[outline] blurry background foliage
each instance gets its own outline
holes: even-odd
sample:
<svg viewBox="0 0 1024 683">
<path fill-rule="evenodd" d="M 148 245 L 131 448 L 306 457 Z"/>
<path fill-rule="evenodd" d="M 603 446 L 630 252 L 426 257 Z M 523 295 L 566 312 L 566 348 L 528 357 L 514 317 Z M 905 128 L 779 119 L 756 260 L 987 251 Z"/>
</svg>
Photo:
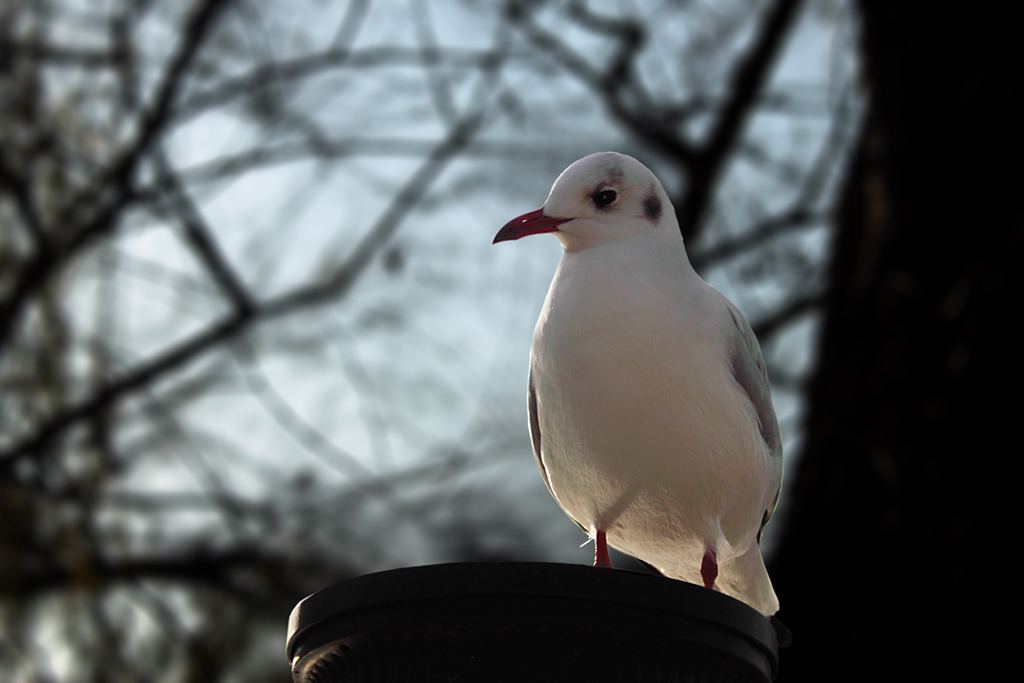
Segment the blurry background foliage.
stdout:
<svg viewBox="0 0 1024 683">
<path fill-rule="evenodd" d="M 365 0 L 274 3 L 255 0 L 3 0 L 0 10 L 0 677 L 4 681 L 287 681 L 283 636 L 288 612 L 299 598 L 330 583 L 371 571 L 431 562 L 503 559 L 587 562 L 583 538 L 547 494 L 531 457 L 525 414 L 525 379 L 532 328 L 561 250 L 550 238 L 491 248 L 490 239 L 508 218 L 539 207 L 556 175 L 576 158 L 609 148 L 635 156 L 655 170 L 672 196 L 691 259 L 702 276 L 738 303 L 762 340 L 792 472 L 800 451 L 802 409 L 826 282 L 832 215 L 863 117 L 856 62 L 857 19 L 845 0 L 609 0 L 599 1 Z M 768 555 L 786 519 L 786 492 L 777 518 L 765 534 Z"/>
</svg>

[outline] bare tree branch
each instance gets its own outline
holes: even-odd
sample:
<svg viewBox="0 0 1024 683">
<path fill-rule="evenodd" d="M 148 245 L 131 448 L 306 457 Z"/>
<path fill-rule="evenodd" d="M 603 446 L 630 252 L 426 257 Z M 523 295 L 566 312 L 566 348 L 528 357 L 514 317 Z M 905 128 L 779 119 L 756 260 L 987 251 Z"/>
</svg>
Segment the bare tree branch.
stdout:
<svg viewBox="0 0 1024 683">
<path fill-rule="evenodd" d="M 640 82 L 632 72 L 637 56 L 645 41 L 646 36 L 644 27 L 635 21 L 611 19 L 596 13 L 580 0 L 572 0 L 567 8 L 570 17 L 589 30 L 617 39 L 618 47 L 613 57 L 609 62 L 603 78 L 608 88 L 628 88 L 635 91 L 640 88 Z M 642 105 L 652 105 L 650 98 L 645 96 L 642 100 Z"/>
<path fill-rule="evenodd" d="M 332 47 L 348 48 L 352 45 L 361 27 L 370 4 L 369 0 L 353 0 L 348 3 L 346 11 L 331 43 Z"/>
<path fill-rule="evenodd" d="M 4 43 L 2 48 L 11 53 L 18 53 L 26 55 L 30 59 L 44 62 L 49 66 L 56 66 L 70 68 L 94 69 L 113 68 L 117 66 L 119 55 L 116 51 L 98 49 L 70 48 L 58 45 L 29 42 Z"/>
<path fill-rule="evenodd" d="M 233 154 L 226 154 L 214 160 L 179 169 L 178 174 L 182 182 L 189 184 L 207 183 L 235 176 L 241 172 L 309 159 L 332 160 L 360 156 L 417 158 L 430 154 L 437 144 L 436 140 L 420 138 L 377 137 L 360 136 L 358 137 L 322 138 L 255 146 L 251 149 Z M 459 152 L 461 157 L 481 159 L 530 160 L 558 149 L 557 143 L 551 144 L 538 143 L 526 144 L 512 140 L 473 140 Z M 566 144 L 566 153 L 572 149 Z"/>
<path fill-rule="evenodd" d="M 730 241 L 691 255 L 691 262 L 698 270 L 758 246 L 779 235 L 796 228 L 816 226 L 832 218 L 827 209 L 822 208 L 822 196 L 826 190 L 837 160 L 855 133 L 850 127 L 853 111 L 853 95 L 849 90 L 840 97 L 840 103 L 831 122 L 829 134 L 824 139 L 813 163 L 804 175 L 804 182 L 788 210 L 749 229 L 742 235 Z"/>
<path fill-rule="evenodd" d="M 8 343 L 17 326 L 24 308 L 33 292 L 38 290 L 62 264 L 99 236 L 111 230 L 120 211 L 131 200 L 130 180 L 143 156 L 164 124 L 188 68 L 200 48 L 225 0 L 207 0 L 191 15 L 177 50 L 163 77 L 151 107 L 143 116 L 136 139 L 107 172 L 86 192 L 71 200 L 59 223 L 70 222 L 70 216 L 89 204 L 86 198 L 98 197 L 105 203 L 94 215 L 93 219 L 72 232 L 71 237 L 61 246 L 36 255 L 20 273 L 9 297 L 0 304 L 0 351 Z"/>
<path fill-rule="evenodd" d="M 715 123 L 707 142 L 689 164 L 690 173 L 686 193 L 677 211 L 684 242 L 694 243 L 699 234 L 702 220 L 722 170 L 742 133 L 743 127 L 754 108 L 755 102 L 762 91 L 802 0 L 775 0 L 763 21 L 763 27 L 754 44 L 735 70 L 729 90 L 729 97 Z"/>
<path fill-rule="evenodd" d="M 19 177 L 14 170 L 8 166 L 4 152 L 0 148 L 0 191 L 5 187 L 13 197 L 24 222 L 25 227 L 36 248 L 36 258 L 40 258 L 49 253 L 51 247 L 49 238 L 42 224 L 35 202 L 28 185 L 23 178 Z"/>
<path fill-rule="evenodd" d="M 339 68 L 362 69 L 389 66 L 414 66 L 428 68 L 446 68 L 485 69 L 510 57 L 493 50 L 481 50 L 442 48 L 433 49 L 427 48 L 378 47 L 355 50 L 345 47 L 336 47 L 312 55 L 261 65 L 242 75 L 230 78 L 186 98 L 174 109 L 174 122 L 178 125 L 214 106 L 221 106 L 237 98 L 248 96 L 255 90 L 272 83 L 282 83 L 307 77 L 326 71 Z"/>
<path fill-rule="evenodd" d="M 761 245 L 775 237 L 796 229 L 816 227 L 831 218 L 831 214 L 825 211 L 814 212 L 802 204 L 784 213 L 765 220 L 758 225 L 748 230 L 738 237 L 713 247 L 696 252 L 690 256 L 690 261 L 694 268 L 698 271 L 742 253 L 748 253 L 753 248 Z"/>
<path fill-rule="evenodd" d="M 507 0 L 491 4 L 415 0 L 399 18 L 387 4 L 353 0 L 302 9 L 245 0 L 115 0 L 102 4 L 49 0 L 0 8 L 0 217 L 14 228 L 0 234 L 0 510 L 0 546 L 0 583 L 9 586 L 17 642 L 0 650 L 0 679 L 9 671 L 39 677 L 53 651 L 63 649 L 82 681 L 106 682 L 111 666 L 141 681 L 155 670 L 178 681 L 269 680 L 276 672 L 250 674 L 252 648 L 293 601 L 321 585 L 357 573 L 426 560 L 479 558 L 489 553 L 545 552 L 520 515 L 510 515 L 494 496 L 516 495 L 506 485 L 482 494 L 529 444 L 506 398 L 507 364 L 454 324 L 451 303 L 490 306 L 501 272 L 455 232 L 396 235 L 418 210 L 425 222 L 488 209 L 482 199 L 537 191 L 540 168 L 625 136 L 650 152 L 679 209 L 699 172 L 708 176 L 706 203 L 749 190 L 742 207 L 722 208 L 733 232 L 691 258 L 696 267 L 718 261 L 742 285 L 770 285 L 755 331 L 773 337 L 814 316 L 821 276 L 818 251 L 796 231 L 824 223 L 851 127 L 821 82 L 771 79 L 771 53 L 778 51 L 799 0 L 761 0 L 712 8 L 696 3 Z M 262 212 L 244 250 L 228 250 L 221 218 L 244 219 L 252 209 Z M 37 647 L 39 608 L 70 625 L 65 633 Z M 573 117 L 571 131 L 530 112 L 545 88 L 555 112 Z M 788 353 L 771 368 L 775 389 L 800 390 Z M 307 407 L 311 385 L 330 399 L 331 423 L 322 423 Z M 265 452 L 264 428 L 285 438 L 280 458 Z M 771 111 L 772 138 L 746 120 Z M 481 33 L 448 40 L 459 21 Z M 380 191 L 383 205 L 370 210 L 362 194 Z M 829 31 L 828 21 L 809 14 L 807 28 Z M 11 660 L 15 648 L 36 653 L 23 665 Z M 778 192 L 790 203 L 760 201 L 763 191 Z M 795 143 L 829 137 L 818 152 Z M 795 119 L 826 115 L 833 128 Z M 708 209 L 689 228 L 712 226 Z M 346 202 L 343 220 L 333 220 L 338 201 Z"/>
<path fill-rule="evenodd" d="M 824 294 L 820 291 L 813 291 L 798 296 L 777 310 L 767 317 L 757 321 L 751 326 L 758 339 L 765 339 L 792 321 L 813 310 L 822 307 L 825 301 Z"/>
<path fill-rule="evenodd" d="M 170 196 L 170 201 L 176 209 L 187 240 L 213 280 L 217 283 L 233 305 L 236 316 L 245 317 L 252 313 L 254 306 L 252 299 L 232 267 L 227 261 L 214 241 L 200 213 L 168 164 L 165 156 L 162 151 L 156 154 L 156 164 L 161 176 L 158 182 L 166 187 Z"/>
<path fill-rule="evenodd" d="M 356 248 L 346 262 L 323 282 L 303 287 L 257 305 L 247 312 L 236 312 L 172 349 L 158 355 L 77 405 L 64 411 L 36 429 L 35 433 L 0 454 L 0 467 L 8 468 L 14 460 L 27 455 L 39 453 L 71 427 L 133 392 L 145 387 L 171 370 L 182 367 L 216 345 L 228 342 L 247 329 L 253 322 L 288 315 L 309 306 L 326 303 L 344 295 L 438 176 L 444 167 L 471 138 L 483 122 L 483 113 L 472 113 L 453 129 L 446 140 L 439 145 L 397 195 L 373 228 Z"/>
<path fill-rule="evenodd" d="M 633 134 L 665 154 L 673 157 L 688 165 L 696 161 L 696 151 L 684 139 L 660 126 L 655 119 L 632 110 L 624 101 L 622 95 L 628 84 L 621 68 L 617 65 L 620 60 L 614 60 L 608 72 L 602 73 L 592 68 L 587 62 L 551 33 L 541 28 L 530 18 L 527 4 L 519 0 L 511 0 L 507 6 L 506 12 L 510 20 L 518 26 L 529 41 L 552 57 L 563 67 L 599 94 L 611 114 Z M 640 40 L 630 50 L 639 49 Z"/>
<path fill-rule="evenodd" d="M 427 68 L 425 73 L 432 98 L 432 101 L 440 119 L 448 126 L 454 125 L 458 116 L 451 90 L 451 85 L 445 75 L 436 69 Z M 429 14 L 429 8 L 424 0 L 414 0 L 411 4 L 411 13 L 420 49 L 427 55 L 437 52 L 439 48 Z"/>
<path fill-rule="evenodd" d="M 304 420 L 286 400 L 281 396 L 259 367 L 258 360 L 254 351 L 247 343 L 235 343 L 236 352 L 247 366 L 243 373 L 250 392 L 259 402 L 266 412 L 283 430 L 304 447 L 306 451 L 314 455 L 323 462 L 353 480 L 362 480 L 372 475 L 372 471 L 350 453 L 339 447 L 328 437 Z"/>
<path fill-rule="evenodd" d="M 408 212 L 423 196 L 429 187 L 449 162 L 470 140 L 483 123 L 484 113 L 472 113 L 452 129 L 445 141 L 434 150 L 408 182 L 396 195 L 374 227 L 355 249 L 344 265 L 337 269 L 325 282 L 305 287 L 267 302 L 263 309 L 267 317 L 276 317 L 301 307 L 341 296 L 348 290 L 376 253 L 389 239 Z"/>
<path fill-rule="evenodd" d="M 143 116 L 138 134 L 134 142 L 122 157 L 119 163 L 115 163 L 106 180 L 118 187 L 127 187 L 134 172 L 144 153 L 148 151 L 156 136 L 162 132 L 189 68 L 199 51 L 213 26 L 218 14 L 230 0 L 205 0 L 188 20 L 184 36 L 175 56 L 171 61 L 156 92 L 152 105 Z"/>
<path fill-rule="evenodd" d="M 216 587 L 249 601 L 276 599 L 288 604 L 299 596 L 290 595 L 291 591 L 285 590 L 283 595 L 274 595 L 273 585 L 285 589 L 283 578 L 288 574 L 287 559 L 254 546 L 249 548 L 240 547 L 225 551 L 212 551 L 198 548 L 196 553 L 177 553 L 164 558 L 126 559 L 110 560 L 96 557 L 89 571 L 96 590 L 113 583 L 145 579 L 183 581 Z M 52 564 L 46 569 L 22 577 L 18 587 L 19 597 L 23 599 L 43 591 L 77 584 L 81 585 L 82 567 L 65 567 Z M 270 585 L 264 582 L 247 586 L 243 575 L 254 571 L 261 572 Z"/>
<path fill-rule="evenodd" d="M 133 279 L 172 290 L 177 294 L 189 295 L 191 301 L 201 301 L 211 306 L 219 300 L 218 290 L 209 282 L 201 278 L 170 269 L 164 264 L 119 251 L 114 259 L 102 254 L 98 262 L 104 267 Z"/>
</svg>

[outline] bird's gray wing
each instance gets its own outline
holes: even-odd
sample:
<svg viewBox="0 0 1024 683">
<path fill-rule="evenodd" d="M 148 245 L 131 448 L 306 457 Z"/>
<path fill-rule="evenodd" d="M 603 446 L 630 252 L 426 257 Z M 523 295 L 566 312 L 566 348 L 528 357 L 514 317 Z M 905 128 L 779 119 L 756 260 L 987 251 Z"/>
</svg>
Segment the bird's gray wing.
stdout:
<svg viewBox="0 0 1024 683">
<path fill-rule="evenodd" d="M 541 434 L 537 396 L 531 367 L 528 383 L 528 401 L 529 423 L 530 432 L 535 458 L 543 479 L 551 495 L 557 499 L 551 485 L 547 471 L 542 458 L 541 443 Z M 577 525 L 586 532 L 590 533 L 588 529 L 570 516 Z"/>
<path fill-rule="evenodd" d="M 730 356 L 734 377 L 746 393 L 756 411 L 762 436 L 779 477 L 773 501 L 764 514 L 758 536 L 758 542 L 764 527 L 770 519 L 775 509 L 781 487 L 782 458 L 783 456 L 781 434 L 771 398 L 770 385 L 764 360 L 757 340 L 749 324 L 739 311 L 730 303 L 727 307 L 732 318 L 734 328 L 731 340 Z"/>
<path fill-rule="evenodd" d="M 529 375 L 528 388 L 528 400 L 529 426 L 534 455 L 543 479 L 549 490 L 554 496 L 550 483 L 546 468 L 542 460 L 541 453 L 541 436 L 537 397 L 531 368 Z"/>
</svg>

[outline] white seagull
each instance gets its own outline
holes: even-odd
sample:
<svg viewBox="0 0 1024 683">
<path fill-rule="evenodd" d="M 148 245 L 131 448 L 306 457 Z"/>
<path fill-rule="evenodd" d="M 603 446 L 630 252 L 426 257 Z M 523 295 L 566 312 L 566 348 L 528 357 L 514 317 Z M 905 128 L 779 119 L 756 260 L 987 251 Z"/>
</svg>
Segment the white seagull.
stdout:
<svg viewBox="0 0 1024 683">
<path fill-rule="evenodd" d="M 632 157 L 607 151 L 587 156 L 568 167 L 556 180 L 543 207 L 510 221 L 496 235 L 494 243 L 550 231 L 561 241 L 564 251 L 535 329 L 528 387 L 529 424 L 537 463 L 548 488 L 565 513 L 596 541 L 595 566 L 610 566 L 607 543 L 642 560 L 667 576 L 714 589 L 741 600 L 770 618 L 780 607 L 760 553 L 760 537 L 776 506 L 782 482 L 784 456 L 763 356 L 748 322 L 729 300 L 702 280 L 689 263 L 675 213 L 664 189 L 652 172 Z"/>
</svg>

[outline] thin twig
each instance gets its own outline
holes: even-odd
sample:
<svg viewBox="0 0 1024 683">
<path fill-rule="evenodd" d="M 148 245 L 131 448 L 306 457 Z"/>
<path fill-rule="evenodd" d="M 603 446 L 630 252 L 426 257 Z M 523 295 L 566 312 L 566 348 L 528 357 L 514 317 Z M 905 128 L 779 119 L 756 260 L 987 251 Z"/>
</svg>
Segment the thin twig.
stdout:
<svg viewBox="0 0 1024 683">
<path fill-rule="evenodd" d="M 33 434 L 0 453 L 0 467 L 9 467 L 13 461 L 26 455 L 39 453 L 72 427 L 127 395 L 144 387 L 170 371 L 183 367 L 216 345 L 232 340 L 256 321 L 262 321 L 291 314 L 310 306 L 322 304 L 344 296 L 381 248 L 455 155 L 465 146 L 483 123 L 484 112 L 477 112 L 464 119 L 434 151 L 395 197 L 385 212 L 347 260 L 323 282 L 304 286 L 258 305 L 246 314 L 235 313 L 217 322 L 175 347 L 153 358 L 73 407 L 62 412 L 37 429 Z"/>
<path fill-rule="evenodd" d="M 686 194 L 677 211 L 681 231 L 685 241 L 694 243 L 700 232 L 702 221 L 722 171 L 731 155 L 760 94 L 763 90 L 802 0 L 776 0 L 763 19 L 763 27 L 749 51 L 738 65 L 731 80 L 728 99 L 713 126 L 710 136 L 691 165 Z"/>
<path fill-rule="evenodd" d="M 604 73 L 590 66 L 587 62 L 551 33 L 541 28 L 529 18 L 527 9 L 515 2 L 509 5 L 508 16 L 520 29 L 529 41 L 555 59 L 559 64 L 586 84 L 602 97 L 611 114 L 633 134 L 664 154 L 671 156 L 688 165 L 695 160 L 696 150 L 679 136 L 659 125 L 655 119 L 641 114 L 627 106 L 623 98 L 628 84 L 621 80 L 626 76 L 614 64 L 608 73 Z"/>
<path fill-rule="evenodd" d="M 213 239 L 198 208 L 194 204 L 167 161 L 164 154 L 161 150 L 155 155 L 157 168 L 161 175 L 158 182 L 165 187 L 180 219 L 186 239 L 209 274 L 232 303 L 236 314 L 241 317 L 246 317 L 252 313 L 254 305 L 251 297 L 232 266 L 228 262 Z"/>
<path fill-rule="evenodd" d="M 798 296 L 775 311 L 770 315 L 758 321 L 751 326 L 758 339 L 765 339 L 773 334 L 782 327 L 805 314 L 824 305 L 825 298 L 822 292 L 816 290 Z"/>
<path fill-rule="evenodd" d="M 690 262 L 696 270 L 701 271 L 717 263 L 742 253 L 747 253 L 753 248 L 775 237 L 793 230 L 814 227 L 829 219 L 830 214 L 823 212 L 813 212 L 803 206 L 798 206 L 788 211 L 767 219 L 747 231 L 741 236 L 710 248 L 699 251 L 690 256 Z"/>
<path fill-rule="evenodd" d="M 49 238 L 44 228 L 28 183 L 11 169 L 7 163 L 5 153 L 0 148 L 0 191 L 5 187 L 13 197 L 21 215 L 26 229 L 35 246 L 38 259 L 49 252 L 51 247 Z"/>
<path fill-rule="evenodd" d="M 22 314 L 34 293 L 44 286 L 58 269 L 90 243 L 114 228 L 117 218 L 132 199 L 131 179 L 156 136 L 163 128 L 189 66 L 202 46 L 219 10 L 227 0 L 206 0 L 190 18 L 176 52 L 164 74 L 156 93 L 153 106 L 141 117 L 139 132 L 134 141 L 108 171 L 100 176 L 93 185 L 68 202 L 65 214 L 59 217 L 58 223 L 73 223 L 71 216 L 77 213 L 92 214 L 92 218 L 72 232 L 72 237 L 63 245 L 38 253 L 20 273 L 7 300 L 0 304 L 0 352 L 4 348 L 17 328 Z M 100 201 L 99 208 L 88 211 L 93 201 Z"/>
</svg>

